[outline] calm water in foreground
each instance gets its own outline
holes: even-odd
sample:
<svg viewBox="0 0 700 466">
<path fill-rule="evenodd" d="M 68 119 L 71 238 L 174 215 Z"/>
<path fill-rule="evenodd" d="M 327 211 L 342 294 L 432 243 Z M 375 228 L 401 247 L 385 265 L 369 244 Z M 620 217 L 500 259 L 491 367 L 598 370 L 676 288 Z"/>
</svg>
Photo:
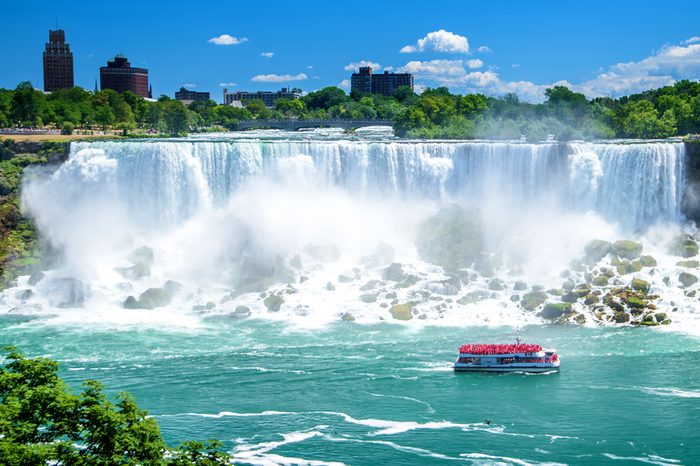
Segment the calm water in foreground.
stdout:
<svg viewBox="0 0 700 466">
<path fill-rule="evenodd" d="M 14 343 L 30 356 L 45 355 L 62 361 L 62 375 L 76 388 L 83 379 L 100 379 L 110 392 L 128 390 L 157 419 L 166 438 L 172 444 L 188 439 L 220 438 L 239 462 L 257 464 L 447 464 L 457 462 L 476 464 L 700 464 L 700 340 L 688 335 L 641 328 L 583 328 L 571 326 L 532 326 L 522 330 L 526 340 L 556 347 L 562 359 L 561 372 L 545 375 L 501 374 L 455 374 L 450 369 L 458 344 L 468 341 L 510 341 L 514 332 L 509 328 L 415 328 L 386 324 L 365 325 L 339 323 L 323 329 L 297 330 L 280 323 L 237 320 L 207 321 L 204 327 L 192 331 L 97 328 L 62 328 L 37 321 L 19 322 L 6 315 L 0 317 L 3 342 Z"/>
</svg>

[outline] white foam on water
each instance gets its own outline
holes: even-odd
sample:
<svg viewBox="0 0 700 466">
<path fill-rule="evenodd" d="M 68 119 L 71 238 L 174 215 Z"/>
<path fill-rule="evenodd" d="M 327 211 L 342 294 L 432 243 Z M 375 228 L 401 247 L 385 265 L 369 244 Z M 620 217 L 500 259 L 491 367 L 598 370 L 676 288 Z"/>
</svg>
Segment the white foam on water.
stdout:
<svg viewBox="0 0 700 466">
<path fill-rule="evenodd" d="M 655 455 L 643 456 L 639 457 L 629 456 L 621 456 L 610 453 L 602 453 L 602 455 L 610 459 L 615 460 L 630 462 L 638 462 L 657 465 L 663 466 L 667 466 L 681 464 L 680 460 L 666 458 L 659 456 Z"/>
<path fill-rule="evenodd" d="M 302 442 L 315 437 L 324 436 L 321 432 L 313 430 L 279 434 L 283 437 L 284 440 L 264 442 L 256 444 L 243 444 L 235 446 L 231 453 L 232 459 L 232 463 L 252 464 L 264 466 L 290 465 L 305 466 L 320 466 L 324 465 L 333 466 L 345 466 L 342 462 L 316 460 L 309 460 L 270 453 L 273 450 L 284 445 Z"/>
<path fill-rule="evenodd" d="M 473 460 L 481 460 L 488 461 L 489 464 L 512 464 L 524 466 L 538 465 L 557 466 L 563 465 L 563 463 L 551 462 L 532 462 L 516 458 L 492 455 L 481 453 L 461 453 L 461 457 Z"/>
</svg>

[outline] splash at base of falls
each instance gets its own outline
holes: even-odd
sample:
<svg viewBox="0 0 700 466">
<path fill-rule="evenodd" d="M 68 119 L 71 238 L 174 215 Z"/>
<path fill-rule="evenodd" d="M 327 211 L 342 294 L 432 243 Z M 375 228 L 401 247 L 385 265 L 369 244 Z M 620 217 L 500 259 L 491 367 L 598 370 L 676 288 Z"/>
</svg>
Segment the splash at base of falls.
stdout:
<svg viewBox="0 0 700 466">
<path fill-rule="evenodd" d="M 43 236 L 62 252 L 60 267 L 20 279 L 17 286 L 2 293 L 2 309 L 28 319 L 40 317 L 55 323 L 191 327 L 244 317 L 287 321 L 302 326 L 319 326 L 339 319 L 363 323 L 385 321 L 437 325 L 519 325 L 549 321 L 541 313 L 546 302 L 560 303 L 567 290 L 562 281 L 587 284 L 604 269 L 615 268 L 615 275 L 600 289 L 600 298 L 640 277 L 660 296 L 653 305 L 672 319 L 671 327 L 696 328 L 694 287 L 679 282 L 680 273 L 693 273 L 667 252 L 684 228 L 679 206 L 683 185 L 683 145 L 671 143 L 625 144 L 538 144 L 461 142 L 201 140 L 180 142 L 102 142 L 73 144 L 69 161 L 51 176 L 31 182 L 24 188 L 24 207 L 35 219 Z M 658 265 L 618 270 L 615 255 L 607 254 L 594 263 L 580 264 L 586 244 L 595 239 L 612 240 L 636 238 Z M 585 323 L 614 323 L 610 309 L 573 302 L 571 316 Z M 532 309 L 523 309 L 526 293 L 544 293 L 544 300 Z"/>
</svg>

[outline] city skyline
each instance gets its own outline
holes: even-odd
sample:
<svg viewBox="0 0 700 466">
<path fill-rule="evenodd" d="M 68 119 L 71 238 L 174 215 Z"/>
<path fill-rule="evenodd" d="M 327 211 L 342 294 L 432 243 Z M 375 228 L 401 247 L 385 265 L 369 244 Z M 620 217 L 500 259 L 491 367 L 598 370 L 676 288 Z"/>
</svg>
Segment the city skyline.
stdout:
<svg viewBox="0 0 700 466">
<path fill-rule="evenodd" d="M 185 2 L 125 2 L 117 17 L 103 6 L 80 1 L 48 8 L 44 2 L 10 1 L 5 8 L 6 26 L 0 33 L 0 42 L 8 52 L 8 67 L 0 76 L 0 87 L 11 88 L 28 79 L 37 89 L 43 86 L 41 55 L 49 28 L 65 29 L 74 54 L 75 85 L 92 90 L 100 66 L 120 52 L 129 57 L 135 67 L 149 68 L 155 97 L 163 94 L 171 96 L 181 87 L 221 95 L 223 88 L 245 91 L 273 90 L 282 86 L 299 87 L 308 92 L 328 86 L 339 86 L 349 92 L 350 76 L 361 65 L 371 65 L 377 73 L 386 70 L 413 73 L 417 90 L 444 85 L 457 93 L 476 92 L 499 96 L 512 91 L 525 100 L 540 101 L 545 87 L 563 83 L 591 97 L 599 95 L 618 96 L 667 85 L 676 80 L 700 78 L 700 32 L 693 20 L 700 7 L 686 0 L 667 5 L 668 11 L 683 11 L 682 15 L 660 15 L 650 2 L 635 2 L 636 8 L 622 5 L 556 7 L 556 2 L 542 2 L 529 6 L 505 1 L 506 8 L 496 9 L 475 3 L 437 2 L 436 8 L 419 12 L 417 2 L 391 3 L 379 6 L 371 15 L 356 11 L 341 3 L 328 5 L 313 1 L 297 3 L 292 13 L 275 5 L 253 5 L 236 2 L 208 2 L 193 9 Z M 597 10 L 607 12 L 603 16 L 592 13 Z"/>
</svg>

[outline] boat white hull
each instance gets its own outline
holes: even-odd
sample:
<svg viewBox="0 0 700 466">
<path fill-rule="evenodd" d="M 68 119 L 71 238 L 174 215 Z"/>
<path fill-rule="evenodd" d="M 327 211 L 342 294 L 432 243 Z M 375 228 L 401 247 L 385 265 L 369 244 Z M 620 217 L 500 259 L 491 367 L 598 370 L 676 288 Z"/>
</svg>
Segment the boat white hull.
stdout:
<svg viewBox="0 0 700 466">
<path fill-rule="evenodd" d="M 453 370 L 463 372 L 518 372 L 539 373 L 550 372 L 559 370 L 559 365 L 537 366 L 522 366 L 518 367 L 506 366 L 479 366 L 455 365 Z"/>
</svg>

